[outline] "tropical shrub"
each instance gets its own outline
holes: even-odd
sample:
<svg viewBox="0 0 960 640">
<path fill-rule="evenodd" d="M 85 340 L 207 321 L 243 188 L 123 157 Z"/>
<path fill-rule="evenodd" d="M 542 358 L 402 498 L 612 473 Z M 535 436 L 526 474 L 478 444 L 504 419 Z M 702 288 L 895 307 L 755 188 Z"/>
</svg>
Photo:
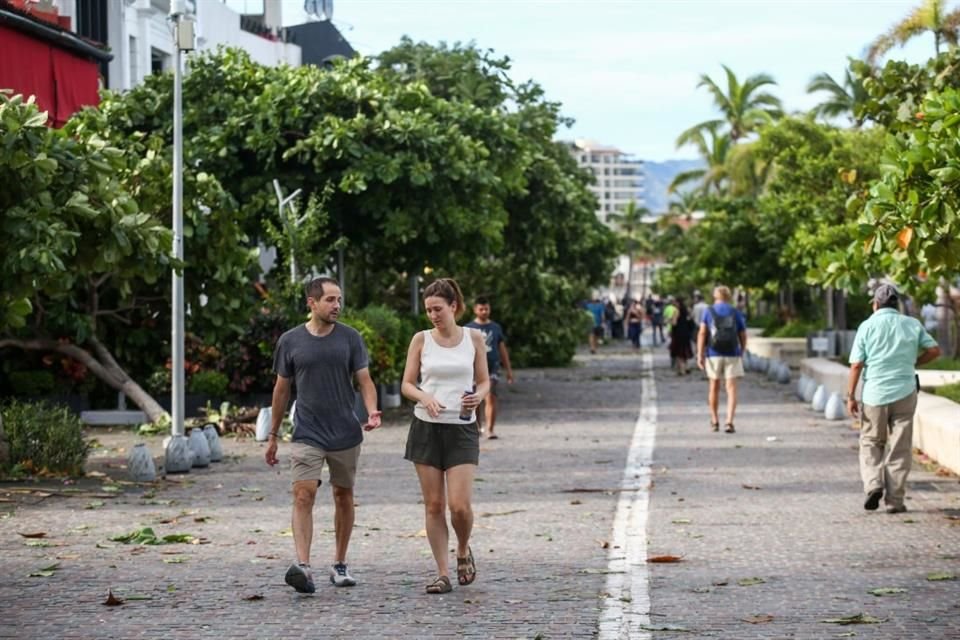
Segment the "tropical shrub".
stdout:
<svg viewBox="0 0 960 640">
<path fill-rule="evenodd" d="M 90 443 L 84 439 L 80 418 L 65 408 L 41 402 L 23 402 L 13 399 L 0 408 L 3 426 L 9 443 L 9 458 L 6 464 L 0 468 L 0 474 L 7 476 L 52 475 L 82 475 L 85 461 L 91 449 Z"/>
</svg>

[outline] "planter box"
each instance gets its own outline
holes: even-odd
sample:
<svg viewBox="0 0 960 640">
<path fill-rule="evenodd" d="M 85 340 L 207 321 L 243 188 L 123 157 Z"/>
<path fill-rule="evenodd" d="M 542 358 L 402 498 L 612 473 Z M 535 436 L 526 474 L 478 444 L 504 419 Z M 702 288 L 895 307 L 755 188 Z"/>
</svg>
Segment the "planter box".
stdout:
<svg viewBox="0 0 960 640">
<path fill-rule="evenodd" d="M 748 337 L 747 344 L 748 351 L 756 355 L 773 360 L 779 360 L 785 362 L 793 369 L 800 368 L 801 363 L 807 354 L 807 338 L 777 338 L 756 336 L 758 337 Z"/>
<path fill-rule="evenodd" d="M 913 446 L 919 449 L 945 467 L 960 475 L 960 422 L 956 419 L 960 412 L 960 404 L 936 395 L 921 392 L 918 397 L 918 401 L 913 434 Z"/>
</svg>

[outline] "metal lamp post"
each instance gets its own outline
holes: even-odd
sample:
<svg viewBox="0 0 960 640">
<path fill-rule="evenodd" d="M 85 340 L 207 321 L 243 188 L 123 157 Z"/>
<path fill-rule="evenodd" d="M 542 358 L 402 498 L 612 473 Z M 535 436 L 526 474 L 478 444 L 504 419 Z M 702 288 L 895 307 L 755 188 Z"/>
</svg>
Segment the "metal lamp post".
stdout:
<svg viewBox="0 0 960 640">
<path fill-rule="evenodd" d="M 183 52 L 194 50 L 194 22 L 187 12 L 186 0 L 171 0 L 170 19 L 173 25 L 174 54 L 173 157 L 172 177 L 173 185 L 172 201 L 173 257 L 180 263 L 183 259 L 183 205 L 182 70 Z M 188 472 L 193 465 L 194 457 L 185 435 L 184 422 L 185 377 L 184 372 L 184 296 L 182 272 L 174 271 L 172 277 L 172 314 L 171 355 L 172 363 L 171 406 L 171 435 L 166 442 L 165 468 L 168 473 Z"/>
</svg>

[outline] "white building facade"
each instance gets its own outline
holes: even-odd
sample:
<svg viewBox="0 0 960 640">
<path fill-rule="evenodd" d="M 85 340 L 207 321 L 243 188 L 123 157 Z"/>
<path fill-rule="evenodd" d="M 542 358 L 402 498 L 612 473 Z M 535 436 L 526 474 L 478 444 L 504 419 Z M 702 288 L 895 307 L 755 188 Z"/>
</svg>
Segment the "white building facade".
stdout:
<svg viewBox="0 0 960 640">
<path fill-rule="evenodd" d="M 597 182 L 589 188 L 598 198 L 597 217 L 606 224 L 610 225 L 609 214 L 622 212 L 630 202 L 635 202 L 637 207 L 644 207 L 644 182 L 643 161 L 621 151 L 615 147 L 600 144 L 590 140 L 578 139 L 571 144 L 571 152 L 580 167 L 592 172 Z"/>
<path fill-rule="evenodd" d="M 106 73 L 106 87 L 115 90 L 128 90 L 142 83 L 148 75 L 169 71 L 173 63 L 173 36 L 169 16 L 171 0 L 56 0 L 60 15 L 70 16 L 77 33 L 107 43 L 113 56 Z M 194 18 L 197 51 L 211 50 L 221 45 L 239 48 L 248 52 L 254 61 L 269 66 L 285 63 L 295 67 L 301 65 L 301 49 L 298 45 L 252 33 L 241 27 L 242 16 L 219 0 L 186 0 L 181 3 Z M 276 0 L 265 0 L 264 27 L 278 29 L 282 26 L 281 3 Z"/>
</svg>

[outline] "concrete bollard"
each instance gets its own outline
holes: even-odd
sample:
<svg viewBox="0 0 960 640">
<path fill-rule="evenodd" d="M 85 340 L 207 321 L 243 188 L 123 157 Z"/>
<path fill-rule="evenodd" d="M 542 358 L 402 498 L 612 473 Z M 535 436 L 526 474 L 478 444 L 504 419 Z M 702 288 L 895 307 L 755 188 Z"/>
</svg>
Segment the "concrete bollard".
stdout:
<svg viewBox="0 0 960 640">
<path fill-rule="evenodd" d="M 200 428 L 191 429 L 188 441 L 191 449 L 194 453 L 194 457 L 192 467 L 207 467 L 210 463 L 210 449 L 206 437 Z"/>
<path fill-rule="evenodd" d="M 771 360 L 767 369 L 766 373 L 768 380 L 773 382 L 777 381 L 779 373 L 780 362 L 775 360 Z"/>
<path fill-rule="evenodd" d="M 164 441 L 165 457 L 165 463 L 164 467 L 166 473 L 188 473 L 193 466 L 193 452 L 186 437 L 182 435 L 168 436 Z"/>
<path fill-rule="evenodd" d="M 810 378 L 805 374 L 801 374 L 801 375 L 797 383 L 796 393 L 798 398 L 802 400 L 805 394 L 806 388 L 810 381 Z"/>
<path fill-rule="evenodd" d="M 780 384 L 790 384 L 791 374 L 789 365 L 785 362 L 781 362 L 777 375 L 777 382 Z"/>
<path fill-rule="evenodd" d="M 157 479 L 156 467 L 152 456 L 145 443 L 137 443 L 130 451 L 127 462 L 127 468 L 131 479 L 136 482 L 151 482 Z"/>
<path fill-rule="evenodd" d="M 271 407 L 262 407 L 258 414 L 255 430 L 255 437 L 256 441 L 261 442 L 268 440 L 269 432 L 270 434 L 272 409 Z"/>
<path fill-rule="evenodd" d="M 828 397 L 825 387 L 821 384 L 817 388 L 812 399 L 812 405 L 813 410 L 819 413 L 824 411 L 827 403 Z"/>
<path fill-rule="evenodd" d="M 812 378 L 808 378 L 808 382 L 804 390 L 803 401 L 809 405 L 811 405 L 816 390 L 818 386 L 818 384 L 816 380 Z"/>
<path fill-rule="evenodd" d="M 223 448 L 216 428 L 214 424 L 209 424 L 204 427 L 203 432 L 208 444 L 210 452 L 210 462 L 221 462 L 223 459 Z"/>
<path fill-rule="evenodd" d="M 841 420 L 845 418 L 846 414 L 843 401 L 838 393 L 834 392 L 830 396 L 826 404 L 824 411 L 825 418 L 829 420 Z"/>
</svg>

